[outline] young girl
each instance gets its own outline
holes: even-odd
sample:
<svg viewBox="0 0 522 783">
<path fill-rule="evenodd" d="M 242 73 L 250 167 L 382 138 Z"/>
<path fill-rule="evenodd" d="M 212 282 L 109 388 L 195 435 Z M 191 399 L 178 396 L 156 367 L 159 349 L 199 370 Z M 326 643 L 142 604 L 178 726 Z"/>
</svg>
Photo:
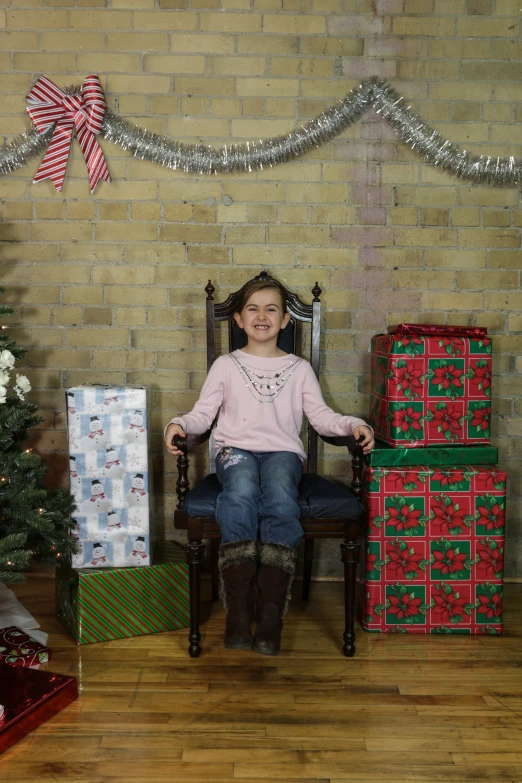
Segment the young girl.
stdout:
<svg viewBox="0 0 522 783">
<path fill-rule="evenodd" d="M 275 655 L 279 652 L 283 617 L 288 602 L 302 530 L 297 499 L 305 452 L 300 437 L 303 413 L 318 433 L 327 436 L 353 435 L 363 446 L 363 451 L 368 454 L 374 446 L 373 431 L 362 419 L 335 413 L 324 402 L 316 376 L 308 362 L 277 347 L 278 335 L 290 319 L 282 286 L 271 278 L 252 281 L 243 288 L 234 317 L 249 339 L 246 347 L 218 358 L 211 367 L 198 401 L 190 413 L 173 419 L 164 430 L 167 449 L 174 456 L 182 454 L 172 443 L 174 435 L 201 434 L 209 430 L 218 412 L 219 418 L 214 433 L 217 451 L 216 473 L 222 489 L 217 501 L 216 516 L 222 535 L 219 563 L 223 597 L 227 614 L 224 646 L 231 649 L 251 648 L 264 655 Z M 254 611 L 256 574 L 258 590 L 257 612 Z M 256 622 L 255 638 L 250 633 L 255 614 Z M 190 493 L 184 504 L 190 516 Z M 354 497 L 354 514 L 360 508 Z"/>
</svg>

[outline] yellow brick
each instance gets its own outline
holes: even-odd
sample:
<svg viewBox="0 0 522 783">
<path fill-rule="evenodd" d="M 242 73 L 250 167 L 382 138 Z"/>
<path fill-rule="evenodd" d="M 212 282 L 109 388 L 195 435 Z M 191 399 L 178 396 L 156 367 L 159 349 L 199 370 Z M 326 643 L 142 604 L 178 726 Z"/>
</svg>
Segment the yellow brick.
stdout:
<svg viewBox="0 0 522 783">
<path fill-rule="evenodd" d="M 279 210 L 279 218 L 282 223 L 308 223 L 308 206 L 291 206 L 281 206 Z"/>
<path fill-rule="evenodd" d="M 331 59 L 307 57 L 309 58 L 297 57 L 272 57 L 270 61 L 270 74 L 277 76 L 318 77 L 331 77 L 333 63 Z"/>
<path fill-rule="evenodd" d="M 103 300 L 103 288 L 100 286 L 92 286 L 70 285 L 65 288 L 63 294 L 63 304 L 70 304 L 93 305 L 102 304 Z"/>
<path fill-rule="evenodd" d="M 480 119 L 481 105 L 477 102 L 462 102 L 460 103 L 453 103 L 451 111 L 452 113 L 452 120 L 457 122 L 468 121 L 476 121 Z"/>
<path fill-rule="evenodd" d="M 150 109 L 153 114 L 174 114 L 178 112 L 178 106 L 179 98 L 172 96 L 152 96 L 150 100 Z M 139 166 L 140 161 L 133 161 L 133 164 L 138 164 Z"/>
<path fill-rule="evenodd" d="M 449 223 L 449 209 L 433 208 L 423 208 L 420 212 L 420 225 L 443 226 L 447 226 Z"/>
<path fill-rule="evenodd" d="M 433 58 L 448 59 L 487 59 L 491 57 L 491 41 L 469 40 L 449 38 L 450 39 L 435 39 L 430 42 L 430 55 Z M 508 42 L 501 42 L 503 46 L 507 46 Z"/>
<path fill-rule="evenodd" d="M 3 225 L 1 237 L 3 241 L 10 242 L 21 242 L 27 240 L 29 235 L 28 226 L 21 223 Z"/>
<path fill-rule="evenodd" d="M 421 103 L 420 106 L 419 112 L 425 121 L 434 123 L 436 122 L 449 120 L 449 103 L 440 101 L 437 102 L 427 101 Z"/>
<path fill-rule="evenodd" d="M 118 240 L 129 241 L 139 241 L 156 240 L 157 236 L 157 228 L 155 224 L 143 223 L 134 223 L 118 222 L 117 221 L 104 223 L 100 222 L 95 224 L 96 236 L 96 240 L 104 241 L 109 240 L 114 241 Z"/>
<path fill-rule="evenodd" d="M 154 283 L 155 269 L 152 267 L 133 267 L 126 264 L 121 266 L 98 266 L 93 269 L 93 283 L 98 284 L 121 285 L 133 285 L 137 284 L 142 285 L 148 285 Z"/>
<path fill-rule="evenodd" d="M 469 251 L 461 250 L 425 250 L 426 261 L 426 265 L 430 267 L 440 267 L 461 269 L 462 268 L 475 269 L 484 268 L 487 262 L 486 251 L 484 250 Z"/>
<path fill-rule="evenodd" d="M 302 202 L 315 204 L 328 203 L 346 204 L 348 193 L 348 189 L 346 185 L 331 185 L 313 184 L 309 185 L 303 184 L 289 184 L 287 188 L 287 200 L 290 202 Z"/>
<path fill-rule="evenodd" d="M 90 202 L 66 201 L 66 211 L 67 219 L 80 220 L 89 220 L 94 218 L 94 204 Z"/>
<path fill-rule="evenodd" d="M 438 292 L 431 291 L 422 293 L 422 308 L 445 311 L 458 310 L 481 311 L 484 305 L 484 297 L 482 293 L 450 292 Z"/>
<path fill-rule="evenodd" d="M 24 329 L 10 328 L 9 332 L 11 337 L 20 345 L 25 347 L 30 346 L 43 347 L 47 349 L 50 346 L 59 346 L 63 344 L 64 330 L 55 327 L 47 328 L 34 328 L 28 329 L 24 327 Z M 30 365 L 32 362 L 32 351 L 28 361 Z M 8 298 L 6 295 L 4 304 Z"/>
<path fill-rule="evenodd" d="M 394 164 L 384 163 L 381 167 L 381 180 L 383 184 L 412 184 L 418 181 L 418 166 L 406 164 Z"/>
<path fill-rule="evenodd" d="M 4 116 L 2 122 L 2 130 L 4 134 L 9 135 L 16 135 L 23 132 L 27 129 L 27 123 L 24 118 L 20 117 L 14 117 Z"/>
<path fill-rule="evenodd" d="M 395 199 L 396 203 L 401 205 L 436 206 L 447 206 L 455 204 L 456 198 L 455 188 L 445 187 L 418 187 L 398 186 L 395 190 Z"/>
<path fill-rule="evenodd" d="M 522 84 L 508 84 L 499 84 L 495 85 L 494 96 L 496 101 L 517 101 L 521 100 L 522 94 Z"/>
<path fill-rule="evenodd" d="M 466 188 L 458 188 L 459 203 L 464 205 L 483 206 L 518 206 L 519 202 L 519 195 L 518 191 L 512 189 L 490 188 L 473 186 Z"/>
<path fill-rule="evenodd" d="M 20 93 L 22 90 L 25 94 L 30 86 L 27 82 L 27 74 L 3 74 L 0 83 L 0 93 Z"/>
<path fill-rule="evenodd" d="M 6 202 L 4 208 L 4 215 L 7 220 L 30 220 L 32 217 L 32 204 L 27 202 Z"/>
<path fill-rule="evenodd" d="M 53 321 L 55 325 L 73 325 L 81 324 L 83 319 L 82 307 L 63 307 L 59 306 L 54 308 Z"/>
<path fill-rule="evenodd" d="M 89 241 L 92 236 L 92 228 L 91 223 L 78 222 L 73 223 L 59 222 L 40 224 L 36 223 L 31 225 L 31 240 L 40 241 L 53 241 L 66 240 L 78 242 L 79 241 Z"/>
<path fill-rule="evenodd" d="M 218 226 L 189 224 L 162 225 L 160 230 L 161 231 L 161 241 L 203 243 L 219 243 L 221 238 L 221 228 Z"/>
<path fill-rule="evenodd" d="M 520 247 L 520 233 L 515 229 L 504 229 L 463 229 L 459 233 L 460 246 L 464 247 L 493 247 L 516 248 Z"/>
<path fill-rule="evenodd" d="M 160 330 L 148 329 L 146 330 L 138 330 L 132 332 L 132 347 L 148 350 L 156 350 L 167 349 L 172 351 L 177 350 L 184 350 L 192 348 L 192 331 L 169 330 Z"/>
<path fill-rule="evenodd" d="M 457 36 L 467 38 L 482 37 L 489 38 L 494 37 L 517 38 L 519 34 L 519 21 L 516 17 L 498 19 L 470 17 L 463 17 L 457 20 Z"/>
<path fill-rule="evenodd" d="M 37 53 L 39 52 L 29 53 L 26 52 L 22 53 L 15 53 L 13 60 L 15 70 L 22 71 L 32 70 L 33 71 L 45 71 L 49 72 L 58 71 L 70 71 L 76 68 L 76 58 L 74 54 L 56 53 Z"/>
<path fill-rule="evenodd" d="M 59 32 L 42 32 L 42 49 L 45 51 L 70 51 L 74 52 L 103 50 L 105 46 L 104 33 L 90 32 L 85 33 L 69 31 L 63 31 Z"/>
<path fill-rule="evenodd" d="M 329 227 L 316 226 L 312 227 L 298 226 L 275 226 L 269 228 L 269 241 L 278 244 L 293 244 L 300 245 L 304 244 L 321 245 L 330 245 L 330 232 Z"/>
<path fill-rule="evenodd" d="M 484 105 L 482 108 L 482 116 L 485 121 L 500 122 L 509 122 L 511 118 L 511 105 L 496 102 L 492 102 Z M 520 117 L 516 115 L 516 120 L 519 121 Z M 517 110 L 520 107 L 516 107 Z"/>
<path fill-rule="evenodd" d="M 265 56 L 283 54 L 294 55 L 298 53 L 299 47 L 299 38 L 296 36 L 283 35 L 279 36 L 272 35 L 268 36 L 249 35 L 243 34 L 237 39 L 237 48 L 238 54 L 260 54 Z M 309 41 L 315 39 L 305 39 Z"/>
<path fill-rule="evenodd" d="M 480 210 L 475 208 L 464 208 L 454 207 L 451 211 L 451 224 L 454 226 L 480 226 Z"/>
<path fill-rule="evenodd" d="M 167 300 L 167 292 L 154 287 L 140 287 L 112 286 L 105 289 L 105 299 L 106 303 L 116 305 L 131 305 L 158 306 L 165 305 Z"/>
<path fill-rule="evenodd" d="M 131 11 L 113 11 L 105 9 L 97 10 L 70 10 L 70 28 L 76 31 L 81 30 L 109 30 L 111 31 L 120 29 L 131 30 L 133 15 Z M 35 25 L 40 26 L 35 22 L 32 20 Z M 52 27 L 57 27 L 57 25 L 52 25 Z M 65 23 L 64 27 L 69 26 Z M 151 13 L 150 16 L 155 16 Z"/>
<path fill-rule="evenodd" d="M 194 216 L 194 221 L 200 223 L 215 223 L 216 221 L 217 211 L 214 205 L 199 204 L 195 204 L 193 208 Z"/>
<path fill-rule="evenodd" d="M 495 143 L 519 143 L 520 139 L 520 134 L 515 134 L 516 126 L 504 125 L 499 125 L 493 124 L 491 127 L 491 141 Z"/>
<path fill-rule="evenodd" d="M 321 163 L 311 163 L 297 160 L 289 162 L 284 167 L 280 166 L 263 170 L 259 175 L 260 180 L 267 181 L 281 180 L 283 182 L 305 182 L 307 183 L 320 182 L 321 178 Z M 346 177 L 342 177 L 341 181 L 346 182 Z M 328 186 L 321 186 L 325 188 Z"/>
<path fill-rule="evenodd" d="M 173 34 L 171 37 L 171 47 L 173 52 L 180 53 L 197 53 L 220 54 L 234 54 L 234 37 L 230 35 L 200 35 L 202 34 L 187 35 Z"/>
<path fill-rule="evenodd" d="M 233 57 L 207 57 L 208 73 L 214 76 L 257 76 L 264 73 L 266 68 L 266 59 L 263 57 L 246 57 L 237 56 Z"/>
<path fill-rule="evenodd" d="M 145 8 L 154 9 L 154 0 L 112 0 L 112 9 L 121 8 L 127 8 L 140 9 Z M 186 7 L 186 3 L 185 0 L 172 0 L 176 3 L 180 4 L 173 7 Z"/>
<path fill-rule="evenodd" d="M 80 245 L 60 243 L 60 259 L 64 262 L 88 262 L 92 263 L 105 262 L 105 263 L 116 262 L 121 259 L 121 247 L 117 245 L 105 245 L 101 243 Z M 52 258 L 46 259 L 39 260 L 53 260 Z"/>
<path fill-rule="evenodd" d="M 36 244 L 27 244 L 21 245 L 7 241 L 5 242 L 0 242 L 0 260 L 7 260 L 11 262 L 19 261 L 28 262 L 51 262 L 57 260 L 58 250 L 57 245 Z M 2 240 L 4 237 L 4 228 L 2 228 Z"/>
<path fill-rule="evenodd" d="M 145 72 L 164 73 L 203 73 L 205 69 L 205 59 L 203 56 L 175 55 L 159 55 L 152 54 L 145 55 L 143 69 Z"/>
<path fill-rule="evenodd" d="M 152 369 L 154 366 L 154 354 L 147 351 L 129 349 L 124 351 L 98 350 L 93 351 L 93 368 L 104 368 L 109 367 L 117 369 L 124 369 L 139 370 Z"/>
<path fill-rule="evenodd" d="M 297 96 L 299 92 L 299 79 L 288 79 L 273 77 L 275 78 L 241 78 L 237 79 L 237 94 L 243 96 L 267 96 L 271 97 L 276 96 Z"/>
<path fill-rule="evenodd" d="M 70 328 L 66 330 L 66 338 L 68 346 L 76 346 L 80 347 L 91 346 L 119 346 L 123 347 L 129 345 L 129 331 L 126 329 L 112 328 L 108 329 L 96 328 L 84 328 Z"/>
<path fill-rule="evenodd" d="M 35 215 L 37 219 L 52 219 L 54 220 L 63 218 L 63 202 L 44 202 L 35 202 Z"/>
<path fill-rule="evenodd" d="M 405 229 L 401 228 L 396 228 L 394 232 L 395 234 L 395 244 L 401 246 L 405 246 L 409 245 L 414 246 L 454 246 L 457 242 L 457 231 L 450 229 L 440 229 L 422 228 L 418 229 L 412 228 Z"/>
<path fill-rule="evenodd" d="M 251 265 L 266 269 L 272 266 L 279 267 L 292 263 L 292 254 L 288 252 L 288 248 L 268 245 L 244 246 L 234 247 L 232 255 L 234 265 Z M 220 282 L 224 284 L 231 285 L 237 289 L 238 286 L 252 277 L 252 270 L 245 271 L 244 277 L 238 277 L 238 271 L 236 267 L 229 272 L 227 269 L 220 270 Z"/>
<path fill-rule="evenodd" d="M 247 205 L 235 204 L 228 206 L 220 204 L 217 209 L 217 220 L 221 223 L 244 223 L 247 219 Z"/>
<path fill-rule="evenodd" d="M 216 96 L 217 95 L 224 95 L 233 96 L 235 93 L 235 82 L 233 78 L 192 77 L 183 76 L 179 77 L 174 76 L 174 85 L 175 91 L 181 94 L 189 94 L 193 96 L 208 95 Z"/>
<path fill-rule="evenodd" d="M 393 283 L 397 288 L 416 289 L 422 291 L 433 289 L 452 289 L 455 276 L 455 272 L 445 272 L 430 270 L 399 270 L 393 271 Z"/>
<path fill-rule="evenodd" d="M 171 389 L 181 389 L 183 390 L 187 388 L 187 372 L 177 372 L 170 370 L 165 371 L 155 370 L 154 375 L 156 388 L 168 390 Z M 128 382 L 132 384 L 145 384 L 150 382 L 150 373 L 138 372 L 129 372 L 127 375 Z"/>
<path fill-rule="evenodd" d="M 250 13 L 247 14 L 222 12 L 217 13 L 202 11 L 200 14 L 200 30 L 210 32 L 246 33 L 261 32 L 261 22 L 262 18 L 260 14 Z M 265 33 L 267 31 L 265 26 Z"/>
<path fill-rule="evenodd" d="M 516 310 L 520 311 L 522 308 L 522 291 L 509 293 L 509 292 L 498 293 L 488 292 L 486 294 L 488 308 L 502 310 Z"/>
<path fill-rule="evenodd" d="M 518 314 L 516 315 L 509 315 L 508 322 L 508 327 L 509 331 L 522 331 L 522 314 Z"/>
<path fill-rule="evenodd" d="M 265 14 L 263 22 L 263 27 L 264 33 L 271 33 L 291 35 L 319 35 L 325 33 L 325 17 L 318 15 L 307 15 Z"/>
<path fill-rule="evenodd" d="M 50 325 L 51 321 L 52 309 L 51 307 L 25 307 L 23 310 L 23 322 L 26 324 L 31 324 Z M 8 281 L 3 278 L 4 283 Z M 80 311 L 80 319 L 81 317 L 81 309 Z"/>
<path fill-rule="evenodd" d="M 36 265 L 30 268 L 30 281 L 35 282 L 64 283 L 88 283 L 90 276 L 90 267 L 85 266 L 47 265 Z"/>
<path fill-rule="evenodd" d="M 413 207 L 398 207 L 394 208 L 390 208 L 388 211 L 389 220 L 391 225 L 416 225 L 418 217 L 417 212 L 417 208 Z"/>
<path fill-rule="evenodd" d="M 435 82 L 430 85 L 430 98 L 433 100 L 455 100 L 460 101 L 463 97 L 463 87 L 461 82 Z M 483 83 L 477 84 L 472 84 L 468 82 L 465 87 L 465 94 L 466 100 L 471 100 L 486 101 L 490 99 L 492 91 L 492 86 Z"/>
<path fill-rule="evenodd" d="M 206 119 L 200 119 L 189 117 L 173 117 L 168 120 L 167 127 L 168 135 L 178 138 L 207 137 L 227 137 L 229 134 L 229 124 L 228 120 Z"/>
<path fill-rule="evenodd" d="M 144 263 L 172 263 L 183 264 L 185 259 L 185 250 L 184 246 L 162 245 L 158 243 L 152 244 L 139 244 L 124 246 L 124 257 L 127 262 L 143 264 Z"/>
<path fill-rule="evenodd" d="M 141 56 L 136 53 L 132 54 L 122 53 L 108 54 L 100 53 L 96 55 L 98 71 L 107 72 L 121 72 L 125 73 L 141 71 Z M 77 66 L 80 70 L 89 71 L 92 66 L 92 55 L 88 53 L 82 53 L 77 55 Z M 143 70 L 150 70 L 146 68 Z"/>
<path fill-rule="evenodd" d="M 84 315 L 84 323 L 87 325 L 112 325 L 112 321 L 113 321 L 111 308 L 102 308 L 93 307 L 89 308 L 85 308 Z"/>
<path fill-rule="evenodd" d="M 102 203 L 98 205 L 99 215 L 99 219 L 103 221 L 108 220 L 126 220 L 128 213 L 128 207 L 127 203 Z"/>
<path fill-rule="evenodd" d="M 248 223 L 274 223 L 277 219 L 277 209 L 275 205 L 252 205 L 248 204 Z"/>
<path fill-rule="evenodd" d="M 225 242 L 228 244 L 261 244 L 265 242 L 266 230 L 264 226 L 246 226 L 242 227 L 226 227 Z"/>
<path fill-rule="evenodd" d="M 11 179 L 7 177 L 2 177 L 0 180 L 0 197 L 5 198 L 24 198 L 27 188 L 27 183 L 23 181 Z"/>
<path fill-rule="evenodd" d="M 4 32 L 0 33 L 0 50 L 7 51 L 23 50 L 25 51 L 34 50 L 39 48 L 38 37 L 37 33 L 24 31 L 19 33 L 13 32 Z"/>
<path fill-rule="evenodd" d="M 144 75 L 137 74 L 130 76 L 116 74 L 111 76 L 110 84 L 111 86 L 111 92 L 118 93 L 141 93 L 150 94 L 154 93 L 163 94 L 169 92 L 170 88 L 170 76 Z"/>
<path fill-rule="evenodd" d="M 135 307 L 130 308 L 118 308 L 116 312 L 117 322 L 119 326 L 135 326 L 144 325 L 146 320 L 146 311 L 147 310 Z"/>
<path fill-rule="evenodd" d="M 420 36 L 451 37 L 454 33 L 454 19 L 421 18 L 417 17 L 398 16 L 392 18 L 392 31 L 393 35 L 403 36 Z"/>
<path fill-rule="evenodd" d="M 247 183 L 228 181 L 224 183 L 224 195 L 230 196 L 233 201 L 258 202 L 280 202 L 285 200 L 285 188 L 283 184 L 271 183 Z"/>
<path fill-rule="evenodd" d="M 458 288 L 473 290 L 502 289 L 509 289 L 516 288 L 518 284 L 518 275 L 517 271 L 480 271 L 476 270 L 472 272 L 457 272 L 456 282 Z"/>
<path fill-rule="evenodd" d="M 486 123 L 461 123 L 453 122 L 451 123 L 437 123 L 436 130 L 443 136 L 447 138 L 451 137 L 452 141 L 466 143 L 488 141 L 489 135 L 489 130 Z"/>
<path fill-rule="evenodd" d="M 167 33 L 153 33 L 109 32 L 107 35 L 107 51 L 134 51 L 143 52 L 152 51 L 154 52 L 167 51 L 169 47 L 169 38 Z"/>
<path fill-rule="evenodd" d="M 483 209 L 483 223 L 484 227 L 497 226 L 502 227 L 511 226 L 511 210 L 507 209 Z"/>
<path fill-rule="evenodd" d="M 489 268 L 511 269 L 509 268 L 518 269 L 522 268 L 522 254 L 518 251 L 489 251 Z"/>
<path fill-rule="evenodd" d="M 160 216 L 160 203 L 147 203 L 143 202 L 134 204 L 133 203 L 131 211 L 133 220 L 159 220 Z"/>
<path fill-rule="evenodd" d="M 295 107 L 292 102 L 287 101 L 285 98 L 267 98 L 265 103 L 266 109 L 266 116 L 275 118 L 290 117 L 295 118 Z"/>
<path fill-rule="evenodd" d="M 88 367 L 90 364 L 90 351 L 80 351 L 54 348 L 54 349 L 40 351 L 38 350 L 32 350 L 28 357 L 30 366 L 37 367 Z"/>
<path fill-rule="evenodd" d="M 112 371 L 108 371 L 104 372 L 99 369 L 94 370 L 83 370 L 69 371 L 65 372 L 64 384 L 69 387 L 84 385 L 98 384 L 115 385 L 124 385 L 126 377 L 124 372 Z"/>
<path fill-rule="evenodd" d="M 163 369 L 176 369 L 195 370 L 206 371 L 206 356 L 204 352 L 183 351 L 185 352 L 167 353 L 159 352 L 157 355 L 157 367 Z"/>
<path fill-rule="evenodd" d="M 236 119 L 231 122 L 232 128 L 232 136 L 236 138 L 247 139 L 255 139 L 272 137 L 285 134 L 294 129 L 295 125 L 294 121 L 282 120 L 265 120 L 243 119 Z M 215 120 L 210 122 L 216 122 Z"/>
<path fill-rule="evenodd" d="M 60 10 L 45 10 L 31 9 L 30 18 L 30 26 L 34 29 L 38 30 L 51 29 L 66 29 L 68 26 L 68 12 Z M 20 29 L 25 30 L 28 26 L 27 10 L 22 11 L 8 11 L 6 15 L 6 25 L 8 29 Z"/>
<path fill-rule="evenodd" d="M 241 115 L 241 111 L 240 99 L 229 99 L 225 98 L 221 99 L 217 98 L 211 100 L 211 114 L 216 117 L 226 117 L 230 118 Z"/>
<path fill-rule="evenodd" d="M 322 206 L 312 206 L 310 212 L 310 223 L 315 224 L 317 223 L 330 225 L 334 224 L 341 225 L 347 225 L 356 223 L 356 213 L 354 207 L 336 206 Z"/>
</svg>

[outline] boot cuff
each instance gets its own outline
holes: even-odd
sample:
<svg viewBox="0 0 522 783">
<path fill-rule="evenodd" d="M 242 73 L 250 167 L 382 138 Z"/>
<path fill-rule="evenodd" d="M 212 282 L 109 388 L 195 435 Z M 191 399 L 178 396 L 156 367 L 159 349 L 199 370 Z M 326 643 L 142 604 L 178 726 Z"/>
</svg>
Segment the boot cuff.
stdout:
<svg viewBox="0 0 522 783">
<path fill-rule="evenodd" d="M 256 544 L 253 540 L 248 539 L 226 543 L 220 545 L 218 563 L 220 571 L 241 563 L 247 561 L 255 561 L 257 558 Z"/>
<path fill-rule="evenodd" d="M 297 550 L 284 545 L 271 543 L 259 543 L 259 552 L 260 562 L 265 565 L 278 568 L 292 576 L 294 575 L 297 558 Z"/>
</svg>

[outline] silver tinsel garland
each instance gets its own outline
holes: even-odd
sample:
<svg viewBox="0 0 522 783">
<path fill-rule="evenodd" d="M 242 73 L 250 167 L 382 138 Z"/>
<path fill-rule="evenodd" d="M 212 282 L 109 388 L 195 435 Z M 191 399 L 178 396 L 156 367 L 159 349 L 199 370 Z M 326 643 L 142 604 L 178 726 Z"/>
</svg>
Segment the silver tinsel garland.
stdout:
<svg viewBox="0 0 522 783">
<path fill-rule="evenodd" d="M 366 110 L 372 107 L 388 121 L 402 141 L 421 154 L 428 163 L 458 177 L 479 184 L 517 186 L 522 180 L 522 162 L 517 162 L 514 157 L 489 157 L 472 155 L 443 137 L 406 106 L 403 98 L 387 83 L 372 76 L 335 105 L 298 129 L 285 135 L 258 141 L 221 147 L 217 149 L 199 144 L 187 145 L 147 131 L 132 124 L 107 108 L 101 133 L 102 137 L 132 152 L 135 157 L 177 170 L 201 174 L 212 174 L 260 170 L 299 158 L 313 148 L 329 142 L 362 117 Z M 6 174 L 21 167 L 30 159 L 42 153 L 50 142 L 52 129 L 41 136 L 33 127 L 0 150 L 0 174 Z"/>
</svg>

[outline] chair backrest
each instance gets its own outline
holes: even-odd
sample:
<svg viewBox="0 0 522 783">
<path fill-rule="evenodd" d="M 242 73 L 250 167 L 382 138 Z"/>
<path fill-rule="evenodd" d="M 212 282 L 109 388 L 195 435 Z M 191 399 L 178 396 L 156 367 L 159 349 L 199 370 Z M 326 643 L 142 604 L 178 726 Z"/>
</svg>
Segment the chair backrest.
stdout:
<svg viewBox="0 0 522 783">
<path fill-rule="evenodd" d="M 284 287 L 286 306 L 291 317 L 289 323 L 280 333 L 277 346 L 289 353 L 296 353 L 296 321 L 310 324 L 311 331 L 310 350 L 310 363 L 318 379 L 319 377 L 320 354 L 321 306 L 320 298 L 321 290 L 317 282 L 312 290 L 313 300 L 311 305 L 307 305 L 300 300 L 297 295 L 290 292 Z M 210 279 L 205 289 L 207 294 L 206 305 L 207 353 L 207 373 L 216 358 L 216 322 L 228 321 L 228 348 L 230 352 L 244 347 L 248 342 L 244 330 L 240 328 L 233 317 L 238 300 L 244 287 L 233 293 L 222 303 L 216 303 L 213 296 L 215 289 Z M 308 431 L 308 472 L 317 473 L 317 434 L 309 424 Z M 214 446 L 212 436 L 209 441 L 209 463 L 212 471 L 214 463 Z M 262 271 L 253 280 L 273 279 L 267 272 Z"/>
</svg>

